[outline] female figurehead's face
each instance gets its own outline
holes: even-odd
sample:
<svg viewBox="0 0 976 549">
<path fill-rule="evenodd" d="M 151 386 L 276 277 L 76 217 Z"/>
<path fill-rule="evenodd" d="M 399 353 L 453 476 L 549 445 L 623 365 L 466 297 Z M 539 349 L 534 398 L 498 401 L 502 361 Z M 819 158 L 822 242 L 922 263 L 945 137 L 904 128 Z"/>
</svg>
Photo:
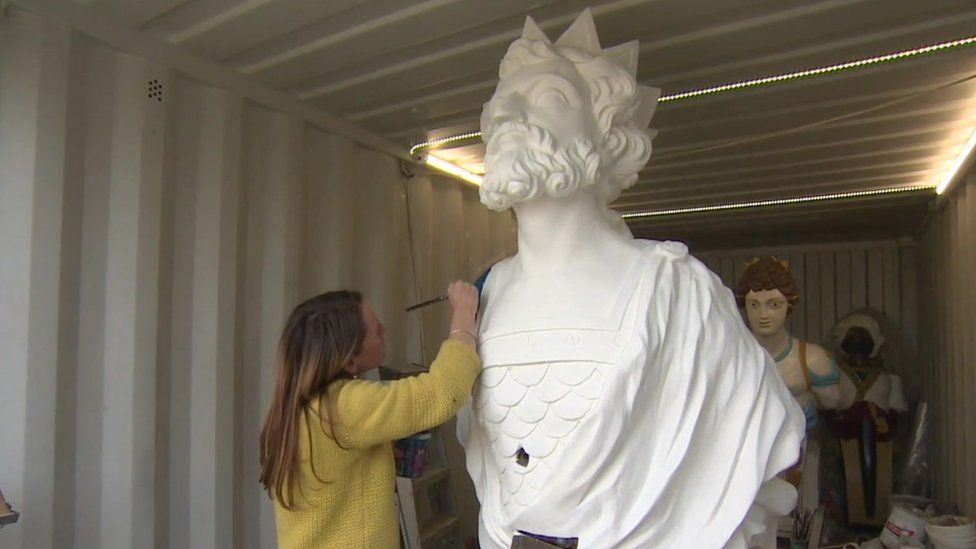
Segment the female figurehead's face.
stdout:
<svg viewBox="0 0 976 549">
<path fill-rule="evenodd" d="M 366 331 L 361 350 L 357 355 L 353 357 L 347 369 L 350 373 L 357 375 L 374 369 L 381 365 L 385 357 L 385 328 L 378 318 L 375 312 L 368 303 L 363 302 L 361 309 Z"/>
<path fill-rule="evenodd" d="M 786 298 L 780 290 L 774 288 L 773 290 L 749 291 L 745 298 L 745 307 L 748 320 L 751 330 L 758 336 L 767 336 L 774 335 L 784 330 L 790 307 Z"/>
</svg>

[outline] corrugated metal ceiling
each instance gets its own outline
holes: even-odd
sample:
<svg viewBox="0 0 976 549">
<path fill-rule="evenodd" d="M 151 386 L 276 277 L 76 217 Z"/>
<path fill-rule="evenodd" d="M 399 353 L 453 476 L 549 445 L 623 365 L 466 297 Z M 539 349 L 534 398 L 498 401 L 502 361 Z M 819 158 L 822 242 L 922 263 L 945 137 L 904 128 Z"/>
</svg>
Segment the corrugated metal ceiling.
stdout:
<svg viewBox="0 0 976 549">
<path fill-rule="evenodd" d="M 403 145 L 477 129 L 480 110 L 496 85 L 498 63 L 529 13 L 554 39 L 586 7 L 591 6 L 603 45 L 640 39 L 639 79 L 667 94 L 838 63 L 976 35 L 976 4 L 971 0 L 614 0 L 610 1 L 410 0 L 93 0 L 78 3 L 116 22 L 309 103 Z M 961 48 L 863 68 L 661 104 L 651 125 L 659 131 L 651 160 L 638 182 L 613 205 L 620 211 L 631 212 L 938 182 L 976 123 L 976 80 L 942 87 L 976 73 L 976 47 Z M 914 233 L 935 193 L 924 192 L 847 201 L 636 220 L 630 224 L 638 236 L 685 239 L 701 247 L 808 240 L 884 238 Z M 482 144 L 468 141 L 436 153 L 477 172 L 481 167 Z"/>
</svg>

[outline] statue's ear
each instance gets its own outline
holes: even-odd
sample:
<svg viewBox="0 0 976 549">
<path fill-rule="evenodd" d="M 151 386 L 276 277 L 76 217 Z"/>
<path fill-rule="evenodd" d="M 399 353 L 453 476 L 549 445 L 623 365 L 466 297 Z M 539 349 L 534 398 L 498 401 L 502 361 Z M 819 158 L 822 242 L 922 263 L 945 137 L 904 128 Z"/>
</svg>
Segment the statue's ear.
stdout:
<svg viewBox="0 0 976 549">
<path fill-rule="evenodd" d="M 775 260 L 782 265 L 784 269 L 788 271 L 789 269 L 789 264 L 790 266 L 789 260 L 785 259 L 778 259 L 774 257 Z"/>
<path fill-rule="evenodd" d="M 752 258 L 747 260 L 746 261 L 746 267 L 752 266 L 760 261 L 760 257 L 756 256 Z"/>
</svg>

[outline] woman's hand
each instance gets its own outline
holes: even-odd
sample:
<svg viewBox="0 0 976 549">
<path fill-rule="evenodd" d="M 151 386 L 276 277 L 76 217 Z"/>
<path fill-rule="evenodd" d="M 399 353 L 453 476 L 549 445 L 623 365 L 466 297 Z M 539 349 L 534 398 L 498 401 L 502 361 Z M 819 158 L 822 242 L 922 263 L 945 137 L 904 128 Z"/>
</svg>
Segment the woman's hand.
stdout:
<svg viewBox="0 0 976 549">
<path fill-rule="evenodd" d="M 447 292 L 452 309 L 452 317 L 449 337 L 472 346 L 476 343 L 476 315 L 478 309 L 479 297 L 477 289 L 469 283 L 461 281 L 455 281 L 449 285 Z"/>
</svg>

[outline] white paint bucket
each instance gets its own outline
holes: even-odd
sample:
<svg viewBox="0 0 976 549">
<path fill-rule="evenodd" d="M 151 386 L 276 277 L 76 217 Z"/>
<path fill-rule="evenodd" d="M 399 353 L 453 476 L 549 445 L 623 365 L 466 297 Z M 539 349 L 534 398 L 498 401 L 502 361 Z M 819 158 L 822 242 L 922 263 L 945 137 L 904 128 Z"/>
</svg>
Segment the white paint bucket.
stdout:
<svg viewBox="0 0 976 549">
<path fill-rule="evenodd" d="M 905 538 L 909 538 L 920 543 L 925 541 L 925 516 L 923 512 L 915 508 L 895 505 L 880 536 L 880 540 L 886 548 L 900 548 Z"/>
<path fill-rule="evenodd" d="M 967 517 L 951 516 L 934 517 L 928 520 L 925 529 L 929 536 L 931 542 L 936 549 L 976 549 L 976 523 Z"/>
</svg>

